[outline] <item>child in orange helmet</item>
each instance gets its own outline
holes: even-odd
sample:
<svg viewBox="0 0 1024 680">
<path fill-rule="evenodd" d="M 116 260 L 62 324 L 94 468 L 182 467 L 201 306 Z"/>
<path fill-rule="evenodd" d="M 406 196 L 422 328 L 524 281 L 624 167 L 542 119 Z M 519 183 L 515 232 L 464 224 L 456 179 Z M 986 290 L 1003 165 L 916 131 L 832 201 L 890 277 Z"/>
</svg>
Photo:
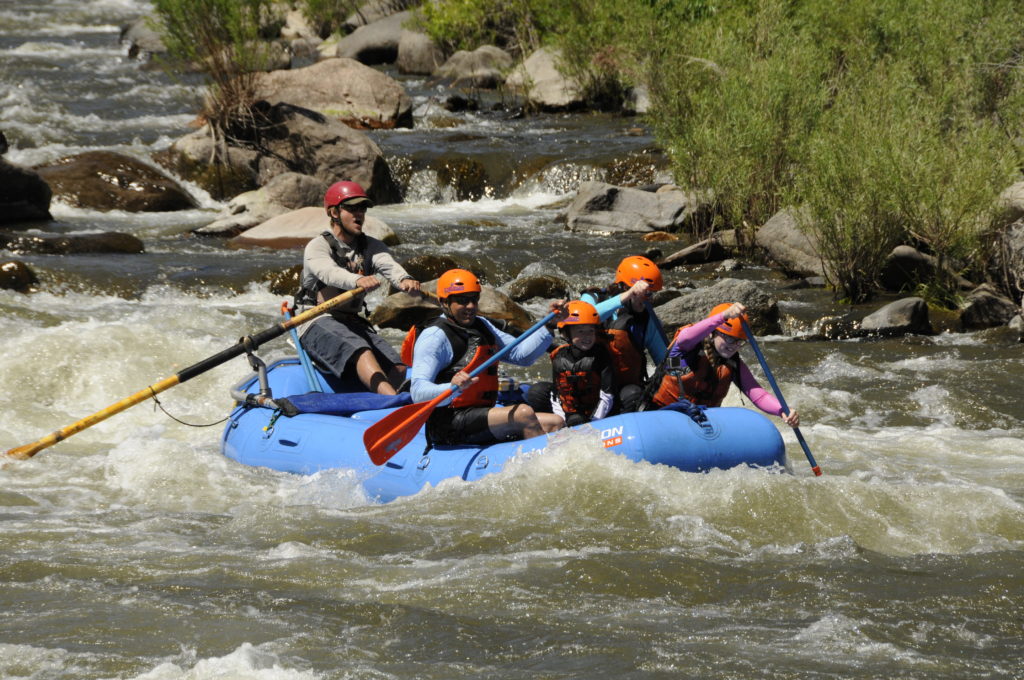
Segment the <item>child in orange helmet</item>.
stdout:
<svg viewBox="0 0 1024 680">
<path fill-rule="evenodd" d="M 577 300 L 568 303 L 568 316 L 557 324 L 567 342 L 559 346 L 550 354 L 552 367 L 552 385 L 551 401 L 553 413 L 561 417 L 567 426 L 573 426 L 602 418 L 608 415 L 613 405 L 615 391 L 614 366 L 606 344 L 602 341 L 603 329 L 597 310 L 588 302 Z"/>
<path fill-rule="evenodd" d="M 679 328 L 669 349 L 667 363 L 680 362 L 679 369 L 668 372 L 663 366 L 660 384 L 651 402 L 661 408 L 679 400 L 681 388 L 683 397 L 696 405 L 719 407 L 734 382 L 761 411 L 781 417 L 784 422 L 792 427 L 799 427 L 799 414 L 794 410 L 784 413 L 778 400 L 760 386 L 738 354 L 747 337 L 739 318 L 745 318 L 746 307 L 739 303 L 726 303 L 716 306 L 705 320 Z"/>
</svg>

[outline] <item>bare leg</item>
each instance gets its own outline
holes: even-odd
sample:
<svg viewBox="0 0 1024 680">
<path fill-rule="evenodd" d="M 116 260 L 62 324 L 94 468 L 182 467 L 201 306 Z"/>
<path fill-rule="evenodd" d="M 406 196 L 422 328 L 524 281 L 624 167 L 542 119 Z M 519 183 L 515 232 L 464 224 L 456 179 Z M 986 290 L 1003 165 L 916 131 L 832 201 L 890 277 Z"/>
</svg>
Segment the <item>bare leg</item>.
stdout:
<svg viewBox="0 0 1024 680">
<path fill-rule="evenodd" d="M 559 416 L 553 413 L 536 413 L 536 416 L 544 432 L 549 433 L 553 432 L 565 427 L 565 421 Z"/>
<path fill-rule="evenodd" d="M 368 390 L 379 394 L 392 395 L 397 394 L 395 389 L 384 373 L 375 355 L 367 348 L 360 353 L 356 361 L 356 373 L 359 379 Z"/>
<path fill-rule="evenodd" d="M 488 413 L 488 426 L 492 434 L 500 440 L 513 436 L 519 436 L 523 438 L 535 437 L 545 433 L 537 415 L 528 404 L 517 404 L 512 406 L 492 408 Z"/>
</svg>

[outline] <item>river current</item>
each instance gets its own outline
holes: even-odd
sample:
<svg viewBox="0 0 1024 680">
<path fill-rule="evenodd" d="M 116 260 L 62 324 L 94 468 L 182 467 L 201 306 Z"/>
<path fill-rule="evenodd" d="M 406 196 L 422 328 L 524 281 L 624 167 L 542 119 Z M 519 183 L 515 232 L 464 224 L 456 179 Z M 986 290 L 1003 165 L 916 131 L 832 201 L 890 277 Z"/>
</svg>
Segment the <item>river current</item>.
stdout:
<svg viewBox="0 0 1024 680">
<path fill-rule="evenodd" d="M 0 677 L 42 679 L 637 678 L 1024 678 L 1024 408 L 1019 397 L 1024 363 L 1016 337 L 1003 331 L 824 343 L 804 337 L 815 319 L 840 311 L 823 289 L 796 289 L 768 270 L 750 265 L 735 274 L 759 282 L 779 297 L 785 331 L 761 342 L 787 400 L 802 413 L 804 435 L 825 475 L 814 478 L 791 431 L 783 426 L 792 475 L 745 469 L 696 474 L 622 460 L 587 436 L 574 437 L 474 484 L 450 482 L 383 506 L 366 497 L 351 472 L 331 471 L 304 477 L 241 466 L 219 454 L 220 427 L 187 427 L 145 402 L 35 456 L 0 468 Z M 50 232 L 127 231 L 145 241 L 145 255 L 15 255 L 41 274 L 41 293 L 0 292 L 0 449 L 31 442 L 235 343 L 240 335 L 272 326 L 280 300 L 261 279 L 300 261 L 301 251 L 239 251 L 182 233 L 213 220 L 222 205 L 191 185 L 201 208 L 179 214 L 98 213 L 54 203 Z M 582 178 L 605 177 L 618 160 L 656 158 L 640 120 L 592 114 L 517 117 L 499 112 L 448 113 L 443 126 L 432 123 L 440 93 L 422 80 L 402 79 L 416 101 L 416 129 L 373 133 L 394 167 L 403 169 L 405 203 L 373 208 L 402 238 L 395 254 L 458 253 L 502 287 L 521 274 L 555 273 L 579 287 L 604 283 L 618 257 L 647 249 L 636 238 L 567 234 L 556 218 Z M 138 67 L 117 43 L 119 25 L 150 9 L 138 0 L 0 0 L 0 126 L 10 142 L 9 161 L 29 166 L 90 149 L 110 149 L 146 158 L 188 131 L 195 112 L 196 83 Z M 230 387 L 249 371 L 239 358 L 161 395 L 162 407 L 184 422 L 207 425 L 228 415 Z M 482 198 L 458 200 L 423 159 L 477 157 L 487 167 L 509 167 Z M 715 273 L 697 269 L 669 271 L 667 279 L 706 285 Z M 542 363 L 519 372 L 522 379 L 541 377 L 548 367 Z M 283 340 L 263 352 L 269 358 L 289 352 Z"/>
</svg>

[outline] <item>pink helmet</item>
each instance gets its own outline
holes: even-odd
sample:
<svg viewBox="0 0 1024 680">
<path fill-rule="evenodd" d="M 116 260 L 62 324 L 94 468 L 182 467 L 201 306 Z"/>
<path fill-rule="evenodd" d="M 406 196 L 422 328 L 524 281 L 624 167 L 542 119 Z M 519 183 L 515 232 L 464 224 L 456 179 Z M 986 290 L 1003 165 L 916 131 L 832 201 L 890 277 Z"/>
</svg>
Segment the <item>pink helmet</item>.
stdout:
<svg viewBox="0 0 1024 680">
<path fill-rule="evenodd" d="M 329 208 L 347 202 L 351 205 L 362 204 L 372 206 L 373 202 L 368 196 L 360 184 L 352 181 L 340 181 L 331 185 L 326 192 L 324 198 L 324 207 Z"/>
</svg>

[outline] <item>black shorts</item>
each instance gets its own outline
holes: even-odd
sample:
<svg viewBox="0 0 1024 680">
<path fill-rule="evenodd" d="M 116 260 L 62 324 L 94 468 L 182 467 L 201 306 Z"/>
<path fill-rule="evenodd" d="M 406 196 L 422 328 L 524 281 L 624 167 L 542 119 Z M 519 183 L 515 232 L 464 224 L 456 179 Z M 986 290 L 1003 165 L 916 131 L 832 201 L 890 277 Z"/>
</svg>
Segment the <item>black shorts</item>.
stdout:
<svg viewBox="0 0 1024 680">
<path fill-rule="evenodd" d="M 398 353 L 363 320 L 354 316 L 344 322 L 328 316 L 318 319 L 304 332 L 301 338 L 302 346 L 315 361 L 338 378 L 352 377 L 353 360 L 363 351 L 368 349 L 373 352 L 385 373 L 389 372 L 392 367 L 401 363 Z"/>
<path fill-rule="evenodd" d="M 493 435 L 488 426 L 488 414 L 491 408 L 484 407 L 448 408 L 441 407 L 434 410 L 427 422 L 427 433 L 432 442 L 439 445 L 466 444 L 490 444 L 495 443 L 499 440 Z"/>
</svg>

